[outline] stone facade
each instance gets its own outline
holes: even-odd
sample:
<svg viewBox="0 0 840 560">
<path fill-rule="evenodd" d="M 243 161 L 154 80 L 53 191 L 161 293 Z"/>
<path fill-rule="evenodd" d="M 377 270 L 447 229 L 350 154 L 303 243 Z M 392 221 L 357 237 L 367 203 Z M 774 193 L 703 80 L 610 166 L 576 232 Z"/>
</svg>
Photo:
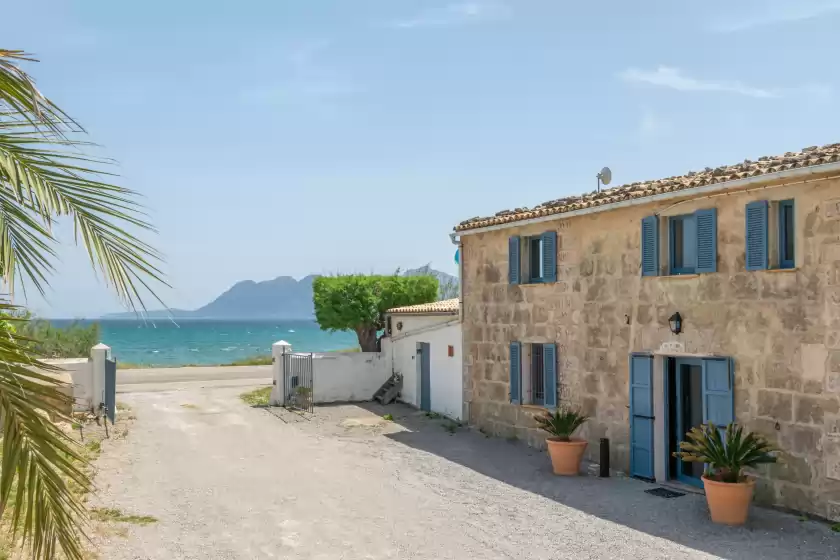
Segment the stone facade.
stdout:
<svg viewBox="0 0 840 560">
<path fill-rule="evenodd" d="M 534 446 L 543 447 L 544 435 L 536 429 L 532 416 L 540 410 L 509 403 L 509 345 L 511 341 L 557 343 L 559 401 L 581 406 L 593 417 L 580 434 L 589 440 L 588 459 L 597 460 L 599 437 L 611 438 L 613 467 L 626 471 L 629 467 L 629 353 L 658 350 L 665 341 L 680 341 L 687 353 L 733 357 L 735 370 L 735 415 L 738 423 L 768 436 L 782 451 L 782 463 L 760 470 L 757 500 L 834 519 L 840 518 L 840 180 L 828 178 L 790 185 L 768 184 L 722 195 L 644 204 L 573 217 L 462 235 L 463 283 L 464 391 L 470 422 L 495 435 L 521 438 Z M 718 223 L 717 273 L 686 276 L 641 277 L 640 271 L 640 220 L 655 213 L 668 216 L 716 206 Z M 745 266 L 745 204 L 754 200 L 788 200 L 795 199 L 796 269 L 780 271 L 746 271 Z M 511 286 L 508 281 L 508 236 L 537 235 L 548 230 L 557 230 L 557 283 Z M 683 316 L 684 333 L 672 335 L 667 318 L 677 310 Z"/>
</svg>

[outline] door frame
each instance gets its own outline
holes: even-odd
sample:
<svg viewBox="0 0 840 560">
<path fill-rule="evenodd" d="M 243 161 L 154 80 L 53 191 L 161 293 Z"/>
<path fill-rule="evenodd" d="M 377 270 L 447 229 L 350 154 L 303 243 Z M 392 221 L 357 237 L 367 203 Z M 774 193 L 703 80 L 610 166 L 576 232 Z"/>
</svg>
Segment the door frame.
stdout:
<svg viewBox="0 0 840 560">
<path fill-rule="evenodd" d="M 420 410 L 431 412 L 431 387 L 430 364 L 430 343 L 424 342 L 418 342 L 417 346 L 418 362 L 417 366 L 418 370 L 418 384 L 419 388 L 418 403 Z"/>
<path fill-rule="evenodd" d="M 686 365 L 700 367 L 701 383 L 702 385 L 702 375 L 703 359 L 698 357 L 683 357 L 669 356 L 675 358 L 675 384 L 676 410 L 677 420 L 675 429 L 679 438 L 685 438 L 686 429 L 683 424 L 682 405 L 682 400 L 680 397 L 682 390 L 682 378 L 680 370 L 681 366 Z M 702 480 L 696 478 L 683 475 L 680 467 L 683 461 L 677 457 L 678 465 L 676 481 L 698 487 L 703 487 Z M 669 377 L 666 370 L 664 377 L 665 395 L 665 400 L 666 410 L 670 410 L 670 398 L 671 394 L 669 384 Z M 670 444 L 672 433 L 672 425 L 666 415 L 665 427 L 666 437 L 666 441 Z M 702 404 L 703 400 L 702 388 L 700 396 Z M 670 472 L 668 472 L 668 480 L 675 480 L 670 477 Z M 683 440 L 678 438 L 678 444 Z"/>
</svg>

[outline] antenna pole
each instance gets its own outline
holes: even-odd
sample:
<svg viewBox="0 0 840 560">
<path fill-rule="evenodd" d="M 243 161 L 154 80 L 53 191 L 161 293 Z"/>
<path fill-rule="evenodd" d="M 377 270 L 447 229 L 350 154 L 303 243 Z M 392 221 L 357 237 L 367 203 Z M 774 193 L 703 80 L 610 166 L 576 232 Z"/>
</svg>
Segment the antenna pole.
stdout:
<svg viewBox="0 0 840 560">
<path fill-rule="evenodd" d="M 601 183 L 601 175 L 599 174 L 596 175 L 597 181 L 597 192 L 600 193 Z"/>
</svg>

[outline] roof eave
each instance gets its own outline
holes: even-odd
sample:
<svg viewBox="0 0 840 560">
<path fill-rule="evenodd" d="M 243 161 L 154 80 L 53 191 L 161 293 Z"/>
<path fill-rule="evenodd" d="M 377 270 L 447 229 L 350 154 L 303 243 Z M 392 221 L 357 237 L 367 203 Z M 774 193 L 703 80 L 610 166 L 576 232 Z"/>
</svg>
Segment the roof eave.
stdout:
<svg viewBox="0 0 840 560">
<path fill-rule="evenodd" d="M 840 172 L 840 162 L 803 167 L 712 184 L 616 202 L 568 212 L 561 212 L 538 217 L 512 221 L 505 223 L 473 228 L 455 229 L 454 234 L 460 236 L 469 235 L 504 229 L 508 229 L 538 223 L 609 211 L 629 207 L 648 204 L 680 198 L 706 195 L 733 189 L 788 179 L 827 174 L 833 172 Z"/>
</svg>

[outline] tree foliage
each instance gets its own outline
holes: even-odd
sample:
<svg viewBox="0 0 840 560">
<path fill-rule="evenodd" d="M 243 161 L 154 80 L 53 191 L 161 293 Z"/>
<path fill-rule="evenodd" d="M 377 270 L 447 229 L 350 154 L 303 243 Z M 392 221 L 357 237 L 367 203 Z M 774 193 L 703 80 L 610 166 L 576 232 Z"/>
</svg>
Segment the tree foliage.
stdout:
<svg viewBox="0 0 840 560">
<path fill-rule="evenodd" d="M 43 358 L 73 358 L 88 357 L 92 347 L 100 342 L 100 327 L 98 323 L 87 323 L 76 321 L 63 326 L 57 326 L 45 319 L 31 319 L 18 326 L 18 333 L 22 336 L 32 340 L 32 347 L 36 356 Z"/>
<path fill-rule="evenodd" d="M 376 333 L 384 328 L 384 313 L 390 308 L 434 302 L 438 297 L 438 280 L 430 275 L 410 276 L 401 276 L 396 274 L 389 276 L 365 275 L 343 275 L 328 277 L 323 276 L 316 279 L 313 284 L 313 297 L 316 319 L 322 330 L 334 331 L 349 330 L 356 332 L 362 352 L 376 352 Z"/>
<path fill-rule="evenodd" d="M 125 303 L 133 308 L 144 306 L 140 291 L 153 294 L 151 282 L 161 282 L 160 255 L 134 232 L 152 231 L 132 190 L 111 183 L 103 166 L 112 162 L 85 155 L 91 144 L 81 137 L 84 131 L 75 121 L 37 90 L 31 77 L 20 66 L 35 61 L 21 51 L 0 49 L 0 272 L 6 293 L 13 293 L 16 284 L 27 284 L 43 292 L 53 268 L 56 240 L 51 230 L 55 220 L 63 216 L 72 221 L 77 242 L 85 247 L 92 265 Z M 21 310 L 0 299 L 0 314 L 13 328 L 0 329 L 0 416 L 3 428 L 2 459 L 0 466 L 0 514 L 16 536 L 22 538 L 34 559 L 52 560 L 59 554 L 71 560 L 80 560 L 84 555 L 80 544 L 87 513 L 78 493 L 71 491 L 71 482 L 83 490 L 91 486 L 83 465 L 84 461 L 73 440 L 43 416 L 41 410 L 63 419 L 56 405 L 61 402 L 61 383 L 44 373 L 56 369 L 38 361 L 37 342 L 18 333 L 26 330 L 26 319 L 14 318 Z"/>
</svg>

